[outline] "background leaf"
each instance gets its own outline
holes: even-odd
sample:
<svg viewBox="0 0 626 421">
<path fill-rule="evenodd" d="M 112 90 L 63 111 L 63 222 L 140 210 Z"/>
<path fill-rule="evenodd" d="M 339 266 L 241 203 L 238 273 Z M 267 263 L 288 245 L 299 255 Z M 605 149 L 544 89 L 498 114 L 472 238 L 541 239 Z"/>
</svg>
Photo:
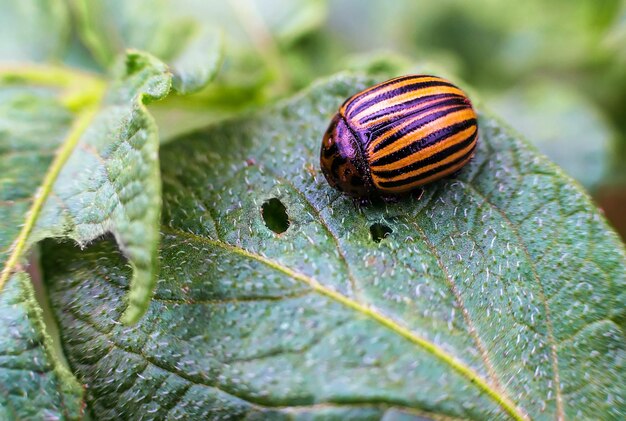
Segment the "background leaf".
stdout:
<svg viewBox="0 0 626 421">
<path fill-rule="evenodd" d="M 103 67 L 107 68 L 113 65 L 118 55 L 130 47 L 148 52 L 165 60 L 172 58 L 180 50 L 180 46 L 185 44 L 191 32 L 192 28 L 188 21 L 172 20 L 168 12 L 167 1 L 163 0 L 153 1 L 125 1 L 119 0 L 101 1 L 72 0 L 73 9 L 78 20 L 78 26 L 82 40 Z"/>
<path fill-rule="evenodd" d="M 587 101 L 570 87 L 558 85 L 554 83 L 537 83 L 504 92 L 487 103 L 506 121 L 510 121 L 514 128 L 521 133 L 541 151 L 582 184 L 591 191 L 600 183 L 605 175 L 609 173 L 611 153 L 615 133 L 592 103 Z"/>
<path fill-rule="evenodd" d="M 62 0 L 22 0 L 18 1 L 2 0 L 0 4 L 0 62 L 37 61 L 55 60 L 61 57 L 68 42 L 69 28 L 69 14 L 66 2 Z"/>
<path fill-rule="evenodd" d="M 118 324 L 130 274 L 110 241 L 100 242 L 81 252 L 69 245 L 46 243 L 44 268 L 70 365 L 87 387 L 88 406 L 102 419 L 139 416 L 232 416 L 310 417 L 332 414 L 362 418 L 416 411 L 420 414 L 479 419 L 526 418 L 553 419 L 561 412 L 568 418 L 617 418 L 626 409 L 623 391 L 626 260 L 624 248 L 585 195 L 555 167 L 503 129 L 489 116 L 481 115 L 478 154 L 457 179 L 446 179 L 429 186 L 421 199 L 408 198 L 396 204 L 377 204 L 361 208 L 328 186 L 318 170 L 320 136 L 342 100 L 375 81 L 341 75 L 284 104 L 171 142 L 161 152 L 164 187 L 162 270 L 155 297 L 145 318 L 132 329 Z M 279 235 L 267 228 L 261 208 L 270 198 L 281 201 L 290 220 L 287 230 Z"/>
<path fill-rule="evenodd" d="M 200 90 L 206 86 L 217 74 L 221 61 L 222 51 L 222 41 L 221 34 L 216 31 L 211 31 L 205 28 L 198 27 L 195 32 L 188 41 L 188 45 L 171 61 L 170 65 L 173 76 L 173 87 L 179 94 L 189 94 Z"/>
<path fill-rule="evenodd" d="M 0 292 L 0 375 L 0 419 L 77 419 L 82 413 L 82 388 L 52 352 L 50 340 L 45 331 L 41 316 L 41 311 L 34 298 L 33 287 L 27 275 L 21 272 L 10 277 Z M 52 160 L 55 150 L 70 129 L 74 116 L 59 100 L 55 90 L 44 88 L 31 88 L 15 85 L 0 89 L 0 267 L 4 268 L 10 252 L 10 246 L 18 235 L 26 213 L 32 204 L 33 196 Z"/>
<path fill-rule="evenodd" d="M 188 18 L 178 17 L 173 13 L 174 5 L 166 0 L 150 1 L 142 0 L 126 1 L 122 0 L 98 1 L 72 0 L 80 34 L 83 41 L 103 67 L 110 67 L 119 55 L 128 49 L 136 49 L 151 53 L 166 62 L 172 63 L 173 73 L 177 75 L 174 86 L 179 92 L 186 93 L 200 89 L 215 75 L 221 56 L 220 36 L 218 32 L 210 29 L 206 26 L 200 26 L 194 21 Z"/>
</svg>

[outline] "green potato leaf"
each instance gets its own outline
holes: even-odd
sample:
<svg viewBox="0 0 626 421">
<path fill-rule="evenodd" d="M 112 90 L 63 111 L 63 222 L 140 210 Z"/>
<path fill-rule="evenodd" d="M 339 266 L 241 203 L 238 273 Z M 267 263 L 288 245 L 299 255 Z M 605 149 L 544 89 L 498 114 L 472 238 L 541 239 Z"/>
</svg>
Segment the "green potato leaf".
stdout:
<svg viewBox="0 0 626 421">
<path fill-rule="evenodd" d="M 156 127 L 143 102 L 161 98 L 169 93 L 172 78 L 165 64 L 146 54 L 130 51 L 118 70 L 118 75 L 105 92 L 101 80 L 85 76 L 78 84 L 79 94 L 72 96 L 70 88 L 62 89 L 55 87 L 57 96 L 48 100 L 51 115 L 46 114 L 38 99 L 32 100 L 22 92 L 42 74 L 51 83 L 62 83 L 54 77 L 80 81 L 82 76 L 61 69 L 56 76 L 51 69 L 33 69 L 30 74 L 18 68 L 2 75 L 9 94 L 3 106 L 5 113 L 5 131 L 0 139 L 3 152 L 1 166 L 6 169 L 0 179 L 3 189 L 3 207 L 10 218 L 3 223 L 2 269 L 0 273 L 0 292 L 11 275 L 22 270 L 30 246 L 45 237 L 69 237 L 83 245 L 106 232 L 113 232 L 134 270 L 134 285 L 129 297 L 130 302 L 128 322 L 136 320 L 145 309 L 157 271 L 158 233 L 161 199 L 158 160 L 158 136 Z"/>
<path fill-rule="evenodd" d="M 159 138 L 156 125 L 145 104 L 170 94 L 172 84 L 180 94 L 197 90 L 211 80 L 217 69 L 218 59 L 213 66 L 194 71 L 196 49 L 216 57 L 220 56 L 220 46 L 215 42 L 208 51 L 205 44 L 191 42 L 169 66 L 148 54 L 130 50 L 115 69 L 112 79 L 106 86 L 101 78 L 62 67 L 23 65 L 0 68 L 0 315 L 5 335 L 0 335 L 0 383 L 8 386 L 0 388 L 0 418 L 79 418 L 82 411 L 82 389 L 55 357 L 25 269 L 29 262 L 29 251 L 35 243 L 46 237 L 70 237 L 83 246 L 104 233 L 113 233 L 133 270 L 133 285 L 127 298 L 129 305 L 124 321 L 132 324 L 142 315 L 148 304 L 157 275 L 161 189 L 158 159 Z"/>
<path fill-rule="evenodd" d="M 409 415 L 450 419 L 618 419 L 626 410 L 624 381 L 626 252 L 588 197 L 563 172 L 511 134 L 489 115 L 480 114 L 480 139 L 476 157 L 457 178 L 430 184 L 421 198 L 408 197 L 394 204 L 377 203 L 361 207 L 329 187 L 318 169 L 320 138 L 335 110 L 345 98 L 375 81 L 341 74 L 277 106 L 176 139 L 162 148 L 163 203 L 160 278 L 147 315 L 133 328 L 120 325 L 132 273 L 110 239 L 98 242 L 81 251 L 71 244 L 44 243 L 44 272 L 70 366 L 86 388 L 88 408 L 97 419 L 169 418 L 376 419 Z"/>
<path fill-rule="evenodd" d="M 0 419 L 79 419 L 82 413 L 82 388 L 53 353 L 49 338 L 45 333 L 39 306 L 34 298 L 33 287 L 26 273 L 20 271 L 8 275 L 4 287 L 0 293 Z M 24 218 L 32 204 L 34 192 L 41 183 L 54 157 L 54 152 L 69 132 L 74 115 L 60 103 L 54 90 L 43 88 L 26 88 L 22 86 L 0 88 L 0 267 L 5 268 L 12 243 L 19 235 Z"/>
<path fill-rule="evenodd" d="M 163 98 L 170 92 L 171 76 L 166 65 L 148 54 L 137 52 L 129 52 L 119 67 L 117 76 L 77 137 L 76 143 L 54 182 L 50 197 L 43 206 L 30 240 L 34 242 L 49 237 L 68 237 L 83 245 L 107 232 L 113 233 L 120 247 L 133 269 L 133 284 L 128 297 L 130 305 L 124 322 L 133 323 L 141 316 L 149 300 L 158 269 L 158 231 L 161 203 L 161 191 L 158 158 L 159 139 L 156 124 L 146 109 L 145 103 Z"/>
<path fill-rule="evenodd" d="M 23 273 L 17 273 L 10 278 L 0 297 L 0 334 L 2 338 L 0 342 L 0 419 L 5 420 L 28 419 L 80 419 L 84 411 L 81 386 L 52 352 L 51 339 L 46 335 L 40 308 L 35 299 L 30 279 Z"/>
<path fill-rule="evenodd" d="M 144 97 L 155 99 L 168 94 L 171 77 L 165 65 L 150 56 L 131 52 L 102 100 L 103 85 L 98 79 L 61 69 L 24 67 L 6 70 L 0 74 L 0 170 L 0 213 L 2 217 L 0 228 L 0 313 L 7 335 L 1 335 L 0 354 L 5 363 L 0 370 L 2 385 L 2 411 L 12 417 L 48 417 L 58 413 L 60 418 L 77 418 L 80 412 L 82 390 L 53 355 L 25 268 L 28 264 L 28 251 L 38 240 L 48 237 L 70 237 L 83 245 L 106 232 L 113 232 L 135 271 L 133 287 L 128 299 L 130 303 L 127 321 L 131 322 L 142 314 L 148 302 L 157 272 L 158 229 L 161 199 L 157 152 L 158 142 L 157 130 L 143 104 Z M 51 86 L 34 88 L 37 82 Z"/>
</svg>

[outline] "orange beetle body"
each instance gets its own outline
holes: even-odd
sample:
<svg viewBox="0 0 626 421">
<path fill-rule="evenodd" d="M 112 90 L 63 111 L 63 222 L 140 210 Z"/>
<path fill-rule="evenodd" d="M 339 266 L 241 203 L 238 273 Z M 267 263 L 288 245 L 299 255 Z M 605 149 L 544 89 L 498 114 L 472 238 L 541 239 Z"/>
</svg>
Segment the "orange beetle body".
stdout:
<svg viewBox="0 0 626 421">
<path fill-rule="evenodd" d="M 469 99 L 464 92 L 446 80 L 435 76 L 413 75 L 392 79 L 360 92 L 346 100 L 332 120 L 323 138 L 320 157 L 322 171 L 330 185 L 352 196 L 358 197 L 398 195 L 457 172 L 472 159 L 477 142 L 478 131 L 476 114 Z"/>
</svg>

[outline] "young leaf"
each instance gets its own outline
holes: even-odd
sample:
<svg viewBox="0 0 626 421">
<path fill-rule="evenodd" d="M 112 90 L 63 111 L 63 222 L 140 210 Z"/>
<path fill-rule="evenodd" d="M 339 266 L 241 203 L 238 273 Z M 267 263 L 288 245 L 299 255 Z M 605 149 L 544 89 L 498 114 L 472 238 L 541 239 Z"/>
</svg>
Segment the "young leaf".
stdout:
<svg viewBox="0 0 626 421">
<path fill-rule="evenodd" d="M 52 356 L 38 308 L 23 269 L 30 246 L 44 237 L 70 237 L 83 245 L 106 232 L 113 232 L 134 270 L 133 284 L 128 299 L 128 311 L 123 320 L 131 324 L 145 311 L 157 274 L 158 226 L 161 205 L 158 160 L 158 134 L 153 120 L 146 110 L 144 102 L 161 98 L 169 93 L 173 77 L 181 94 L 199 89 L 214 77 L 220 57 L 219 39 L 214 38 L 211 48 L 203 52 L 214 58 L 214 65 L 200 70 L 193 68 L 199 63 L 189 62 L 196 48 L 207 47 L 202 43 L 189 46 L 170 69 L 160 61 L 144 53 L 129 52 L 105 95 L 101 81 L 63 68 L 25 66 L 0 69 L 0 225 L 0 298 L 5 306 L 2 316 L 12 335 L 2 336 L 0 349 L 17 354 L 28 335 L 33 336 L 32 355 L 40 354 L 32 370 L 10 371 L 11 390 L 6 389 L 0 410 L 12 417 L 33 414 L 35 410 L 45 415 L 75 418 L 80 407 L 81 390 L 75 381 L 63 375 L 63 368 Z M 42 379 L 41 399 L 31 399 L 34 376 Z M 75 399 L 70 402 L 60 394 L 65 388 Z M 16 403 L 9 398 L 18 392 L 24 398 Z M 48 382 L 40 373 L 42 367 L 50 372 Z M 24 327 L 27 331 L 12 331 L 16 327 Z M 59 395 L 58 399 L 44 399 L 48 396 Z"/>
<path fill-rule="evenodd" d="M 83 244 L 106 232 L 114 232 L 135 270 L 134 292 L 130 292 L 128 322 L 140 316 L 147 304 L 156 275 L 160 205 L 160 185 L 157 154 L 158 140 L 155 127 L 142 102 L 144 94 L 158 99 L 169 91 L 171 77 L 164 64 L 146 55 L 130 53 L 123 72 L 99 105 L 102 87 L 98 80 L 59 69 L 25 67 L 0 73 L 3 88 L 0 92 L 0 153 L 1 185 L 0 213 L 3 218 L 0 227 L 0 295 L 5 325 L 10 335 L 2 336 L 0 348 L 7 361 L 4 371 L 14 370 L 10 376 L 2 374 L 8 380 L 1 409 L 13 415 L 41 413 L 46 414 L 60 413 L 75 418 L 80 407 L 81 389 L 54 359 L 28 278 L 23 269 L 30 246 L 41 238 L 68 236 Z M 41 398 L 35 400 L 32 377 L 40 377 L 43 372 Z M 109 177 L 121 164 L 124 168 L 124 178 Z M 26 82 L 50 84 L 55 88 L 30 88 Z M 28 365 L 19 359 L 34 357 L 36 363 Z M 73 395 L 74 401 L 63 395 L 65 388 Z M 22 395 L 22 400 L 12 399 L 12 394 Z M 98 161 L 92 157 L 99 154 L 104 155 Z M 78 110 L 74 116 L 71 111 L 74 107 Z M 37 354 L 45 357 L 38 361 Z M 30 340 L 31 346 L 23 347 Z"/>
<path fill-rule="evenodd" d="M 427 187 L 423 197 L 361 207 L 329 187 L 318 169 L 320 139 L 333 113 L 345 98 L 374 81 L 341 75 L 284 104 L 179 139 L 166 145 L 161 155 L 164 201 L 160 281 L 147 315 L 132 329 L 118 324 L 131 273 L 111 241 L 98 242 L 82 252 L 69 245 L 45 244 L 44 268 L 67 355 L 73 370 L 86 385 L 89 408 L 100 419 L 137 418 L 148 412 L 153 418 L 272 417 L 277 419 L 325 417 L 371 419 L 408 413 L 434 417 L 492 419 L 619 418 L 625 409 L 623 380 L 626 261 L 624 248 L 585 194 L 557 168 L 506 131 L 492 118 L 481 113 L 479 147 L 475 158 L 457 179 L 443 180 Z"/>
<path fill-rule="evenodd" d="M 144 106 L 144 99 L 160 99 L 169 92 L 172 77 L 164 63 L 144 53 L 129 52 L 118 76 L 100 103 L 101 89 L 99 81 L 90 79 L 79 85 L 79 99 L 62 99 L 69 105 L 80 109 L 66 132 L 54 159 L 50 161 L 53 150 L 45 143 L 55 143 L 47 139 L 48 133 L 41 133 L 42 139 L 32 136 L 32 130 L 8 121 L 6 134 L 2 139 L 2 166 L 11 169 L 3 174 L 2 183 L 9 185 L 3 203 L 12 217 L 7 223 L 6 233 L 1 234 L 11 246 L 5 246 L 0 275 L 0 292 L 12 273 L 19 272 L 30 245 L 43 238 L 68 236 L 83 245 L 106 232 L 113 232 L 134 269 L 134 285 L 129 296 L 129 310 L 124 321 L 133 322 L 143 313 L 149 299 L 157 268 L 158 232 L 161 199 L 158 160 L 158 138 L 156 126 Z M 48 115 L 37 115 L 47 129 L 53 122 L 45 121 Z M 39 166 L 32 172 L 27 160 L 34 160 Z M 13 240 L 10 233 L 23 223 Z M 38 178 L 42 163 L 46 175 Z M 56 127 L 52 126 L 52 139 L 56 139 Z M 10 100 L 7 107 L 8 113 L 13 113 Z M 6 83 L 15 83 L 7 76 Z M 17 78 L 26 77 L 17 72 Z M 20 209 L 25 213 L 19 214 L 15 209 Z M 43 68 L 40 73 L 48 77 Z"/>
</svg>

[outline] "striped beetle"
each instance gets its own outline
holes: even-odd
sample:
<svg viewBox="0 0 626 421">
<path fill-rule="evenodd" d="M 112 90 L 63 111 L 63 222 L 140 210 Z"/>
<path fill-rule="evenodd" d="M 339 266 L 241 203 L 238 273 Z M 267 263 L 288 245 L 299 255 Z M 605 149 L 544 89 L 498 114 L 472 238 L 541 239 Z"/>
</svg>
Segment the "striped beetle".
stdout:
<svg viewBox="0 0 626 421">
<path fill-rule="evenodd" d="M 330 185 L 352 196 L 363 198 L 373 196 L 391 196 L 401 194 L 456 172 L 469 162 L 473 155 L 477 141 L 477 118 L 470 101 L 464 92 L 443 78 L 424 75 L 411 75 L 396 78 L 381 83 L 356 94 L 345 101 L 333 118 L 323 138 L 320 157 L 322 171 Z"/>
</svg>

